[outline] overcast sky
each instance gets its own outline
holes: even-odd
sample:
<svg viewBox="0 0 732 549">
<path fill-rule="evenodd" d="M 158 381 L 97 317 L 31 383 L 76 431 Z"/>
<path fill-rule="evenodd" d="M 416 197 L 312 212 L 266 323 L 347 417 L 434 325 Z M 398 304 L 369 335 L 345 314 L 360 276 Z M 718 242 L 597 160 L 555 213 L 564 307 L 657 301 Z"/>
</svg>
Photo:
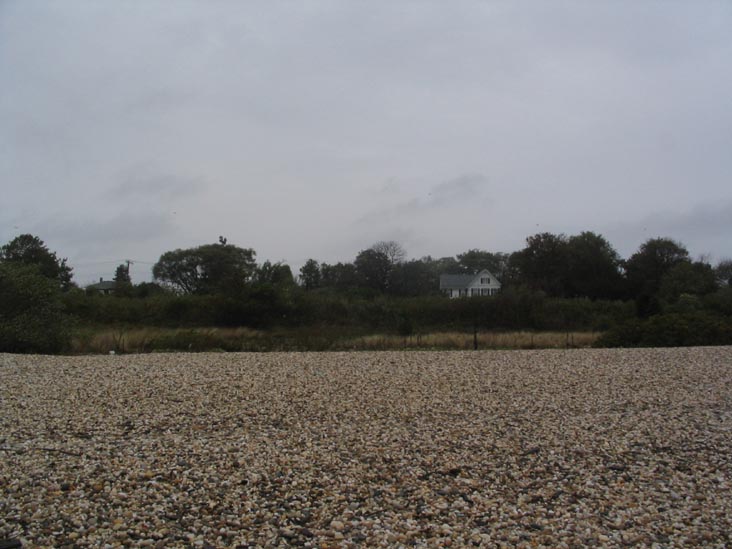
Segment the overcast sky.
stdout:
<svg viewBox="0 0 732 549">
<path fill-rule="evenodd" d="M 215 242 L 223 234 L 233 244 L 256 249 L 258 260 L 286 261 L 296 269 L 309 257 L 328 262 L 348 261 L 378 239 L 401 241 L 411 257 L 453 255 L 474 247 L 498 252 L 521 249 L 527 235 L 545 231 L 572 234 L 588 229 L 605 235 L 625 258 L 650 236 L 670 236 L 683 242 L 693 255 L 732 256 L 732 1 L 484 2 L 372 1 L 236 2 L 132 1 L 128 2 L 0 0 L 0 244 L 23 232 L 38 235 L 74 267 L 77 284 L 110 277 L 121 260 L 134 259 L 133 280 L 149 279 L 150 266 L 164 251 Z"/>
</svg>

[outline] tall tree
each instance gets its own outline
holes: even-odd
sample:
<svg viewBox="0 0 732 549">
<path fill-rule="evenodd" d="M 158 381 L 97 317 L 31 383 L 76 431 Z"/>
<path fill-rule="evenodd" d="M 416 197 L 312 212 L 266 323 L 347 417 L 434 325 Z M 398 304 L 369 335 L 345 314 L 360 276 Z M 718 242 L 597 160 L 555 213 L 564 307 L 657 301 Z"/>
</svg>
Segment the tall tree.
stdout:
<svg viewBox="0 0 732 549">
<path fill-rule="evenodd" d="M 37 266 L 17 261 L 1 261 L 0 266 L 0 352 L 23 353 L 27 352 L 44 353 L 52 353 L 64 350 L 70 343 L 69 321 L 64 315 L 60 297 L 61 293 L 57 279 L 41 275 Z"/>
<path fill-rule="evenodd" d="M 702 296 L 713 292 L 718 289 L 717 278 L 714 270 L 709 264 L 702 261 L 693 262 L 682 261 L 670 269 L 663 275 L 659 289 L 659 296 L 667 302 L 672 303 L 676 302 L 682 294 L 686 294 Z"/>
<path fill-rule="evenodd" d="M 719 261 L 714 270 L 720 285 L 725 286 L 732 286 L 732 259 L 724 259 Z"/>
<path fill-rule="evenodd" d="M 387 255 L 381 252 L 372 249 L 368 249 L 360 252 L 355 259 L 354 264 L 360 285 L 364 287 L 380 291 L 385 291 L 388 286 L 389 276 L 392 266 L 391 261 Z"/>
<path fill-rule="evenodd" d="M 256 269 L 255 254 L 253 249 L 241 248 L 230 244 L 221 236 L 218 243 L 186 249 L 178 249 L 164 253 L 153 267 L 153 278 L 171 286 L 179 292 L 197 294 L 228 293 L 238 291 L 249 282 Z"/>
<path fill-rule="evenodd" d="M 122 263 L 116 268 L 115 273 L 113 280 L 118 285 L 131 285 L 131 279 L 129 269 L 129 263 Z"/>
<path fill-rule="evenodd" d="M 300 281 L 306 291 L 312 290 L 321 287 L 321 271 L 318 262 L 314 259 L 308 259 L 304 265 L 300 269 Z"/>
<path fill-rule="evenodd" d="M 502 279 L 508 263 L 508 254 L 499 252 L 494 253 L 478 249 L 471 249 L 456 256 L 460 271 L 466 274 L 474 274 L 484 269 L 486 269 L 499 278 Z"/>
<path fill-rule="evenodd" d="M 624 283 L 621 272 L 621 260 L 617 252 L 605 238 L 592 232 L 582 232 L 581 234 L 570 237 L 567 242 L 567 277 L 565 281 L 565 293 L 567 297 L 587 297 L 591 299 L 616 299 L 622 296 L 624 289 Z"/>
<path fill-rule="evenodd" d="M 515 253 L 511 260 L 518 273 L 519 281 L 534 290 L 541 290 L 554 297 L 563 297 L 566 291 L 568 249 L 566 236 L 562 234 L 557 235 L 550 233 L 542 233 L 527 237 L 525 249 Z"/>
<path fill-rule="evenodd" d="M 340 262 L 332 265 L 322 263 L 320 267 L 321 273 L 322 286 L 326 288 L 332 288 L 340 291 L 352 289 L 358 287 L 358 279 L 355 266 L 351 263 L 344 263 Z"/>
<path fill-rule="evenodd" d="M 275 286 L 290 286 L 294 284 L 294 279 L 290 268 L 287 264 L 280 262 L 273 263 L 267 260 L 263 264 L 256 268 L 254 279 L 258 284 L 269 284 Z"/>
<path fill-rule="evenodd" d="M 66 258 L 59 259 L 55 252 L 51 252 L 40 238 L 29 234 L 24 234 L 15 238 L 0 248 L 0 261 L 4 261 L 31 265 L 38 269 L 41 275 L 47 278 L 55 280 L 60 288 L 65 291 L 72 287 L 72 268 L 68 266 Z"/>
<path fill-rule="evenodd" d="M 415 296 L 439 294 L 439 273 L 435 273 L 433 266 L 423 258 L 419 260 L 411 260 L 394 266 L 390 271 L 388 288 L 390 293 L 394 295 L 405 296 Z"/>
<path fill-rule="evenodd" d="M 685 247 L 680 243 L 668 238 L 652 238 L 643 243 L 637 252 L 630 257 L 625 263 L 626 276 L 632 296 L 636 298 L 642 296 L 649 297 L 657 294 L 664 275 L 677 265 L 683 262 L 689 262 L 689 254 Z"/>
<path fill-rule="evenodd" d="M 402 245 L 395 241 L 391 240 L 392 241 L 379 241 L 372 245 L 370 249 L 383 254 L 388 258 L 391 265 L 393 266 L 402 263 L 406 260 L 407 254 Z"/>
</svg>

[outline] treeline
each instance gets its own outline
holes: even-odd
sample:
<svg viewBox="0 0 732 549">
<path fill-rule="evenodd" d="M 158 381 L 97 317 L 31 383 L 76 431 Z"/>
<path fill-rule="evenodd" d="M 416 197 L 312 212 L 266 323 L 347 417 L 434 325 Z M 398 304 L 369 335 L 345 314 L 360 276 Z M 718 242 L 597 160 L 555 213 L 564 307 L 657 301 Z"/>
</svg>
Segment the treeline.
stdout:
<svg viewBox="0 0 732 549">
<path fill-rule="evenodd" d="M 379 242 L 357 254 L 352 262 L 328 264 L 310 258 L 295 277 L 286 263 L 256 262 L 255 250 L 235 246 L 222 237 L 214 244 L 165 252 L 152 269 L 154 282 L 133 283 L 127 263 L 117 266 L 111 295 L 102 295 L 93 286 L 85 290 L 74 286 L 71 267 L 36 236 L 21 235 L 0 248 L 0 352 L 57 352 L 67 348 L 72 325 L 143 325 L 176 327 L 243 326 L 261 329 L 316 327 L 328 332 L 393 332 L 405 335 L 438 330 L 519 330 L 605 330 L 604 345 L 732 344 L 732 261 L 724 260 L 713 266 L 705 260 L 692 260 L 683 245 L 668 238 L 648 239 L 633 255 L 624 261 L 604 237 L 588 231 L 572 236 L 543 233 L 527 237 L 524 249 L 508 254 L 475 249 L 450 257 L 407 260 L 405 250 L 397 242 Z M 486 268 L 502 282 L 502 292 L 496 296 L 447 299 L 439 293 L 440 274 L 474 274 Z"/>
</svg>

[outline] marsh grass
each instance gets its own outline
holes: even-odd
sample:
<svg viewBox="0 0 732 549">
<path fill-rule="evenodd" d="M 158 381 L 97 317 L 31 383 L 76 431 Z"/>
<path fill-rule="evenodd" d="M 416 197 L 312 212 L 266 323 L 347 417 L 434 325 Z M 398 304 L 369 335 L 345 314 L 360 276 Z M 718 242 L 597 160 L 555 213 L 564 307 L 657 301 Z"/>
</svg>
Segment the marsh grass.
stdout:
<svg viewBox="0 0 732 549">
<path fill-rule="evenodd" d="M 559 348 L 574 348 L 591 347 L 601 334 L 597 332 L 544 332 L 515 331 L 511 332 L 478 332 L 477 337 L 477 349 L 536 349 Z M 394 335 L 372 335 L 356 338 L 346 343 L 344 347 L 356 350 L 428 349 L 437 350 L 469 350 L 474 348 L 475 342 L 473 333 L 460 332 L 439 332 L 421 335 L 414 335 L 406 337 Z"/>
<path fill-rule="evenodd" d="M 474 348 L 474 334 L 469 332 L 439 332 L 406 336 L 387 334 L 358 335 L 326 329 L 317 329 L 278 331 L 259 331 L 246 328 L 193 328 L 185 329 L 140 327 L 132 328 L 79 329 L 74 336 L 71 350 L 73 354 L 141 353 L 152 352 L 179 351 L 189 352 L 218 351 L 234 352 L 243 351 L 314 351 L 343 350 L 363 351 L 384 350 L 468 350 Z M 533 349 L 591 347 L 600 336 L 600 332 L 545 332 L 513 331 L 509 332 L 478 332 L 477 337 L 477 349 Z"/>
</svg>

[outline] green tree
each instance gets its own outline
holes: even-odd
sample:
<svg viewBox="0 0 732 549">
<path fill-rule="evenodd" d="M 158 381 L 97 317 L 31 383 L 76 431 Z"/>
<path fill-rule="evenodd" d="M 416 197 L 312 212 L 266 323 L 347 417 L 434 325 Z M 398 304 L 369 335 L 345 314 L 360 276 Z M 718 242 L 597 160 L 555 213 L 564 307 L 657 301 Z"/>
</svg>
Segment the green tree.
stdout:
<svg viewBox="0 0 732 549">
<path fill-rule="evenodd" d="M 129 271 L 129 263 L 124 263 L 117 266 L 113 280 L 115 283 L 115 296 L 120 297 L 131 297 L 133 288 Z"/>
<path fill-rule="evenodd" d="M 605 238 L 592 232 L 582 232 L 581 234 L 570 237 L 567 242 L 567 270 L 565 284 L 565 296 L 570 297 L 586 297 L 592 299 L 616 299 L 621 297 L 624 291 L 624 283 L 621 272 L 621 260 L 617 252 Z"/>
<path fill-rule="evenodd" d="M 439 294 L 439 273 L 436 273 L 432 265 L 424 259 L 408 261 L 394 266 L 390 271 L 388 288 L 390 294 L 401 296 L 408 296 L 412 297 Z"/>
<path fill-rule="evenodd" d="M 458 261 L 453 257 L 443 257 L 438 259 L 434 259 L 430 256 L 423 257 L 422 261 L 430 265 L 439 280 L 439 275 L 444 274 L 461 274 L 463 271 Z"/>
<path fill-rule="evenodd" d="M 381 252 L 371 249 L 367 249 L 360 252 L 355 259 L 354 264 L 359 283 L 362 287 L 369 288 L 379 291 L 386 291 L 392 266 L 391 261 L 387 255 Z"/>
<path fill-rule="evenodd" d="M 732 287 L 732 259 L 724 259 L 719 262 L 715 268 L 715 273 L 720 285 Z"/>
<path fill-rule="evenodd" d="M 121 264 L 117 266 L 113 280 L 117 285 L 131 285 L 131 279 L 129 271 L 129 263 Z"/>
<path fill-rule="evenodd" d="M 255 270 L 254 282 L 261 284 L 269 284 L 275 286 L 290 286 L 294 285 L 294 279 L 290 267 L 282 262 L 272 263 L 267 260 Z"/>
<path fill-rule="evenodd" d="M 516 269 L 518 281 L 533 290 L 540 290 L 553 297 L 563 297 L 566 292 L 566 283 L 568 271 L 568 245 L 566 236 L 562 234 L 542 233 L 527 237 L 525 248 L 511 256 L 512 267 Z"/>
<path fill-rule="evenodd" d="M 304 265 L 300 269 L 300 280 L 306 291 L 312 290 L 320 287 L 322 282 L 321 272 L 320 267 L 317 261 L 313 259 L 308 259 Z"/>
<path fill-rule="evenodd" d="M 153 275 L 155 279 L 171 286 L 179 292 L 194 294 L 205 294 L 228 293 L 240 291 L 250 280 L 256 269 L 254 250 L 242 248 L 230 244 L 221 236 L 218 243 L 186 249 L 178 249 L 164 253 L 153 267 Z"/>
<path fill-rule="evenodd" d="M 330 288 L 341 291 L 353 289 L 358 286 L 358 279 L 355 266 L 351 263 L 342 263 L 340 262 L 333 265 L 322 263 L 320 268 L 321 274 L 322 286 L 326 288 Z"/>
<path fill-rule="evenodd" d="M 715 292 L 717 289 L 717 279 L 713 268 L 708 264 L 700 261 L 692 263 L 685 261 L 677 264 L 664 274 L 662 278 L 659 290 L 659 296 L 665 301 L 669 303 L 674 303 L 679 300 L 680 296 L 685 294 L 701 296 Z"/>
<path fill-rule="evenodd" d="M 60 289 L 66 291 L 72 287 L 72 268 L 68 266 L 66 258 L 59 259 L 55 252 L 51 252 L 40 238 L 29 234 L 22 234 L 0 248 L 0 261 L 26 264 L 35 266 L 42 276 L 56 281 Z"/>
<path fill-rule="evenodd" d="M 6 261 L 0 263 L 0 330 L 0 352 L 25 353 L 29 352 L 40 353 L 55 353 L 66 349 L 70 343 L 70 336 L 68 328 L 68 320 L 63 313 L 63 309 L 60 300 L 60 290 L 57 280 L 41 275 L 38 268 L 34 265 Z"/>
<path fill-rule="evenodd" d="M 657 295 L 663 276 L 673 268 L 680 263 L 689 261 L 689 254 L 685 247 L 680 243 L 668 238 L 652 238 L 643 243 L 637 252 L 630 257 L 625 263 L 626 276 L 631 294 L 636 298 L 644 298 Z"/>
<path fill-rule="evenodd" d="M 457 261 L 460 273 L 470 274 L 474 274 L 486 269 L 502 281 L 505 277 L 509 262 L 509 254 L 498 252 L 494 253 L 478 249 L 472 249 L 456 256 Z"/>
</svg>

